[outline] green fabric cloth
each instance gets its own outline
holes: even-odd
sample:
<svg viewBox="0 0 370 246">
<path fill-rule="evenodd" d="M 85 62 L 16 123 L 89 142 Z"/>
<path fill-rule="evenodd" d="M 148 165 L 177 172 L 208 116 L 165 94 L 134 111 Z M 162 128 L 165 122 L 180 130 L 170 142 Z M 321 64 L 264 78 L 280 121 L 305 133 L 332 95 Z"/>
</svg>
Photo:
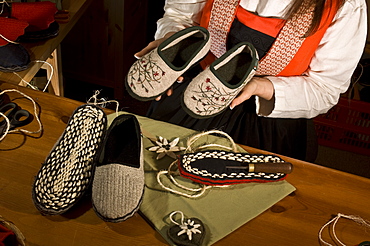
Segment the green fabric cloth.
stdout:
<svg viewBox="0 0 370 246">
<path fill-rule="evenodd" d="M 169 227 L 174 225 L 169 218 L 169 214 L 175 211 L 182 211 L 186 218 L 198 218 L 204 223 L 206 230 L 206 235 L 202 245 L 210 245 L 221 239 L 258 215 L 295 190 L 295 187 L 290 184 L 286 181 L 282 181 L 267 183 L 257 183 L 239 184 L 221 188 L 215 187 L 208 189 L 204 195 L 198 198 L 188 198 L 165 191 L 158 183 L 156 178 L 158 171 L 167 169 L 174 160 L 167 156 L 159 160 L 155 160 L 158 154 L 154 152 L 148 151 L 149 147 L 155 146 L 148 138 L 161 136 L 171 141 L 177 137 L 181 138 L 178 146 L 186 146 L 187 139 L 199 132 L 175 125 L 164 122 L 153 120 L 145 117 L 137 116 L 142 129 L 145 161 L 145 181 L 146 187 L 144 193 L 143 202 L 140 208 L 141 213 L 150 221 L 152 225 L 166 240 L 169 244 L 173 244 L 167 236 L 167 231 Z M 210 136 L 201 138 L 198 143 L 218 143 L 226 146 L 230 146 L 229 141 L 222 137 Z M 191 181 L 177 176 L 181 182 L 190 186 L 195 185 Z M 163 183 L 169 185 L 171 184 L 165 176 L 162 177 Z M 107 116 L 110 123 L 116 115 L 115 113 Z M 175 216 L 175 220 L 179 222 L 180 216 Z M 240 152 L 245 152 L 242 148 L 238 147 Z M 176 188 L 172 184 L 171 188 Z M 180 151 L 175 154 L 181 154 Z"/>
</svg>

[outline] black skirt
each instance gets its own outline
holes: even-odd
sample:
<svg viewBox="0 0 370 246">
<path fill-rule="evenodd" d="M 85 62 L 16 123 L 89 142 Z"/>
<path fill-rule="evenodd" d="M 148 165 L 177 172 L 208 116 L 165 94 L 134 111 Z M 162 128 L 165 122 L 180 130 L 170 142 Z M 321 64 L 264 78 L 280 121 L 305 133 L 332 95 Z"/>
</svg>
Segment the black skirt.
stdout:
<svg viewBox="0 0 370 246">
<path fill-rule="evenodd" d="M 233 110 L 228 109 L 219 115 L 206 119 L 196 119 L 191 117 L 182 109 L 180 101 L 181 95 L 190 81 L 196 74 L 200 72 L 200 68 L 196 67 L 188 71 L 184 76 L 184 80 L 181 84 L 177 83 L 174 84 L 174 93 L 170 96 L 163 95 L 161 101 L 154 101 L 148 109 L 147 117 L 157 120 L 163 121 L 199 131 L 204 131 L 216 129 L 228 133 L 236 143 L 241 144 L 306 161 L 314 162 L 317 155 L 317 141 L 313 121 L 310 119 L 296 119 L 274 118 L 261 117 L 256 114 L 255 98 L 254 97 L 240 105 L 235 107 Z"/>
<path fill-rule="evenodd" d="M 195 119 L 188 115 L 181 107 L 181 96 L 187 85 L 196 75 L 202 71 L 201 66 L 195 66 L 184 74 L 184 82 L 180 84 L 175 83 L 174 88 L 174 92 L 172 96 L 163 95 L 160 101 L 152 103 L 148 111 L 147 116 L 154 119 L 171 123 L 195 130 L 202 131 L 217 129 L 228 133 L 234 140 L 237 143 L 306 161 L 313 162 L 316 160 L 318 145 L 314 125 L 312 119 L 291 119 L 258 117 L 256 113 L 255 97 L 236 107 L 232 110 L 228 109 L 221 114 L 211 118 L 205 119 Z M 227 43 L 229 49 L 238 43 L 243 41 L 247 41 L 253 44 L 256 48 L 260 57 L 263 57 L 268 51 L 275 39 L 267 35 L 256 30 L 251 29 L 235 19 L 231 27 Z"/>
</svg>

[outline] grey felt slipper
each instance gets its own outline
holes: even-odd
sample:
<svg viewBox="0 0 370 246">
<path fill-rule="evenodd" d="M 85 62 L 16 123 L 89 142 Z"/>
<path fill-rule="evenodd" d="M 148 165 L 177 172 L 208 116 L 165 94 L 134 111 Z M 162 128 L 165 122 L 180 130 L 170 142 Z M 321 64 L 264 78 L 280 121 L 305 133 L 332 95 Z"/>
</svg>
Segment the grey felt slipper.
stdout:
<svg viewBox="0 0 370 246">
<path fill-rule="evenodd" d="M 165 93 L 182 74 L 192 66 L 197 63 L 206 56 L 210 47 L 210 40 L 208 31 L 205 28 L 197 26 L 193 26 L 182 30 L 176 33 L 164 41 L 159 46 L 148 53 L 134 63 L 131 67 L 126 78 L 126 88 L 130 95 L 136 99 L 144 101 L 151 100 Z"/>
<path fill-rule="evenodd" d="M 93 105 L 86 104 L 77 108 L 71 117 L 63 133 L 49 154 L 38 173 L 33 184 L 32 195 L 33 201 L 36 207 L 42 214 L 49 215 L 56 215 L 64 213 L 77 203 L 82 196 L 86 193 L 91 186 L 92 178 L 94 171 L 95 158 L 106 131 L 107 121 L 106 115 L 103 110 L 98 107 Z"/>
<path fill-rule="evenodd" d="M 244 87 L 252 78 L 257 70 L 258 60 L 257 52 L 253 45 L 247 42 L 243 42 L 238 44 L 224 54 L 198 75 L 191 81 L 183 93 L 182 102 L 183 109 L 191 116 L 195 118 L 208 118 L 219 114 L 226 110 L 232 101 Z"/>
<path fill-rule="evenodd" d="M 96 169 L 92 186 L 92 199 L 93 207 L 97 215 L 105 221 L 110 222 L 121 222 L 133 216 L 135 212 L 139 209 L 144 191 L 144 169 L 143 150 L 139 123 L 134 115 L 127 114 L 122 114 L 115 118 L 109 128 L 103 143 Z"/>
</svg>

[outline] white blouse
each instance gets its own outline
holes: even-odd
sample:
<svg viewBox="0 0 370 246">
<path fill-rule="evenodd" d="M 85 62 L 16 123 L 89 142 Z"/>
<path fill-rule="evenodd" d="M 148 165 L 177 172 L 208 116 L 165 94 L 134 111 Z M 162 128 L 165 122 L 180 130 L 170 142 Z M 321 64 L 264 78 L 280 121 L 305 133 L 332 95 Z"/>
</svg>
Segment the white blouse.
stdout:
<svg viewBox="0 0 370 246">
<path fill-rule="evenodd" d="M 366 38 L 367 26 L 367 12 L 365 0 L 346 0 L 344 4 L 339 10 L 332 23 L 327 30 L 312 58 L 309 68 L 304 75 L 300 76 L 283 77 L 279 76 L 266 76 L 273 83 L 275 91 L 275 103 L 273 111 L 268 115 L 261 115 L 266 102 L 256 97 L 257 115 L 276 118 L 312 118 L 320 114 L 325 113 L 338 102 L 340 94 L 345 92 L 348 88 L 350 84 L 351 77 L 363 53 Z M 157 31 L 155 35 L 155 39 L 163 37 L 166 33 L 179 30 L 199 23 L 200 14 L 205 4 L 206 0 L 166 0 L 164 17 L 157 21 Z M 268 17 L 283 17 L 285 8 L 292 0 L 241 0 L 240 5 L 247 10 L 256 13 L 261 16 Z"/>
</svg>

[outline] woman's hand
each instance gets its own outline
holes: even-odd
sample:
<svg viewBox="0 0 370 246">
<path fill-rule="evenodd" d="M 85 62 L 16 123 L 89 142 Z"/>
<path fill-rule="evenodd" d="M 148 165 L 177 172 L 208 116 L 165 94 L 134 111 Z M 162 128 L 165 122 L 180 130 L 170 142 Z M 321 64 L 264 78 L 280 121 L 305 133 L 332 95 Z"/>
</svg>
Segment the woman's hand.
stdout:
<svg viewBox="0 0 370 246">
<path fill-rule="evenodd" d="M 247 100 L 252 96 L 255 95 L 265 99 L 266 100 L 270 100 L 273 98 L 274 94 L 274 88 L 272 83 L 269 79 L 262 77 L 254 77 L 242 90 L 238 96 L 234 99 L 230 105 L 231 109 Z"/>
<path fill-rule="evenodd" d="M 143 56 L 148 53 L 152 50 L 156 48 L 165 40 L 174 34 L 176 32 L 168 32 L 163 38 L 155 40 L 149 43 L 145 48 L 138 52 L 133 55 L 138 59 L 139 59 Z M 173 91 L 173 89 L 171 88 L 165 93 L 169 96 L 172 95 Z M 179 83 L 181 83 L 183 79 L 183 77 L 179 77 L 177 81 Z M 162 98 L 161 97 L 161 96 L 158 97 L 154 99 L 157 101 L 158 101 Z"/>
<path fill-rule="evenodd" d="M 149 43 L 145 48 L 138 52 L 133 55 L 138 59 L 139 59 L 143 56 L 148 53 L 152 50 L 156 48 L 165 40 L 174 34 L 176 32 L 168 32 L 163 38 L 155 40 Z"/>
</svg>

